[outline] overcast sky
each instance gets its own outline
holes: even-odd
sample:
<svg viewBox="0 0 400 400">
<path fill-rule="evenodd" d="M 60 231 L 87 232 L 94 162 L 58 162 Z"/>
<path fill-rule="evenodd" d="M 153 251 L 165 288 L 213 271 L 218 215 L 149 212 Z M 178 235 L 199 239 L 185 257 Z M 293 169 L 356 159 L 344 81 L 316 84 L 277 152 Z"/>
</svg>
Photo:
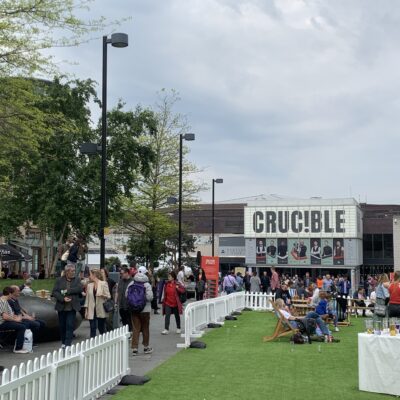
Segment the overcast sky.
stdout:
<svg viewBox="0 0 400 400">
<path fill-rule="evenodd" d="M 95 0 L 92 6 L 91 16 L 103 15 L 112 19 L 132 16 L 115 30 L 129 33 L 130 46 L 125 49 L 109 48 L 108 73 L 109 107 L 114 106 L 118 98 L 124 99 L 129 107 L 153 105 L 161 88 L 178 90 L 182 100 L 176 106 L 176 112 L 186 114 L 197 141 L 189 143 L 191 150 L 188 158 L 204 170 L 199 178 L 210 183 L 212 178 L 223 178 L 225 183 L 217 186 L 216 201 L 271 193 L 292 197 L 321 196 L 327 198 L 353 197 L 371 203 L 400 203 L 400 89 L 400 1 L 350 0 L 274 0 Z M 97 40 L 76 48 L 52 50 L 58 61 L 66 59 L 78 65 L 61 64 L 59 69 L 74 73 L 79 79 L 92 78 L 101 83 L 101 41 Z M 200 194 L 203 201 L 211 201 L 211 192 Z"/>
</svg>

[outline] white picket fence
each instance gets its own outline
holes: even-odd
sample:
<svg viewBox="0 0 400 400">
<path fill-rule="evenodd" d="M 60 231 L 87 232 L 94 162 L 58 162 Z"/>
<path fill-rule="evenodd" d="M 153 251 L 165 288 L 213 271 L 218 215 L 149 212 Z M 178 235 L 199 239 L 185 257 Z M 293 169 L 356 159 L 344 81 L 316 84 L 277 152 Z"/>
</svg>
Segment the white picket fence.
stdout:
<svg viewBox="0 0 400 400">
<path fill-rule="evenodd" d="M 224 318 L 233 312 L 242 310 L 244 308 L 250 308 L 256 310 L 261 310 L 272 311 L 271 301 L 276 296 L 271 294 L 240 292 L 236 292 L 231 294 L 222 296 L 215 298 L 190 303 L 186 305 L 184 313 L 184 332 L 182 336 L 184 339 L 184 343 L 178 343 L 177 346 L 186 348 L 190 346 L 191 338 L 200 338 L 204 333 L 204 328 L 210 323 L 218 323 L 223 324 Z"/>
<path fill-rule="evenodd" d="M 0 400 L 87 400 L 96 398 L 118 384 L 122 377 L 129 373 L 128 357 L 129 353 L 129 330 L 126 326 L 66 348 L 65 353 L 62 349 L 25 363 L 21 363 L 19 367 L 15 366 L 10 370 L 4 369 L 2 376 L 2 381 L 0 387 Z"/>
</svg>

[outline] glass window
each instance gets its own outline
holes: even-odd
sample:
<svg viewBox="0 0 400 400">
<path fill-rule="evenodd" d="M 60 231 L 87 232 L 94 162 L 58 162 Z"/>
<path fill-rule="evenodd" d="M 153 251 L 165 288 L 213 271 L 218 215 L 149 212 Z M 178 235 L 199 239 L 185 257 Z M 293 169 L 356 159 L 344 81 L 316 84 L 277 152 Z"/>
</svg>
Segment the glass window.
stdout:
<svg viewBox="0 0 400 400">
<path fill-rule="evenodd" d="M 372 234 L 364 234 L 363 237 L 363 254 L 364 258 L 373 258 L 372 245 Z"/>
<path fill-rule="evenodd" d="M 383 235 L 381 234 L 374 234 L 373 237 L 373 258 L 383 258 Z"/>
<path fill-rule="evenodd" d="M 391 234 L 384 234 L 383 237 L 383 244 L 384 258 L 392 258 L 394 257 L 393 252 L 393 235 Z"/>
</svg>

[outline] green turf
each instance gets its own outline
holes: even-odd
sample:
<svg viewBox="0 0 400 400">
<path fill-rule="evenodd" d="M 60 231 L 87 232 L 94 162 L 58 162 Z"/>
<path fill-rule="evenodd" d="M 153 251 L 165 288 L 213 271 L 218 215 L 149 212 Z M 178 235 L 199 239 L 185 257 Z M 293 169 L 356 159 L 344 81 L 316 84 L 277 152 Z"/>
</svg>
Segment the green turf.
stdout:
<svg viewBox="0 0 400 400">
<path fill-rule="evenodd" d="M 388 396 L 358 391 L 357 333 L 363 330 L 363 318 L 353 319 L 353 326 L 341 328 L 341 332 L 334 335 L 342 341 L 338 343 L 316 343 L 292 346 L 288 338 L 282 338 L 278 341 L 263 343 L 261 337 L 272 333 L 276 320 L 272 313 L 246 312 L 235 321 L 227 321 L 223 328 L 215 329 L 201 339 L 208 345 L 206 350 L 184 349 L 148 374 L 153 379 L 143 386 L 131 386 L 119 392 L 113 399 L 117 400 L 126 399 L 177 399 L 209 400 L 214 399 L 251 399 L 291 400 L 320 398 L 325 399 L 358 399 L 363 400 L 388 398 Z"/>
<path fill-rule="evenodd" d="M 55 279 L 51 279 L 37 280 L 35 279 L 32 283 L 31 287 L 33 291 L 40 290 L 42 289 L 52 291 L 55 281 Z M 2 291 L 4 287 L 13 285 L 17 285 L 19 286 L 23 284 L 25 280 L 21 279 L 0 279 L 0 291 Z"/>
</svg>

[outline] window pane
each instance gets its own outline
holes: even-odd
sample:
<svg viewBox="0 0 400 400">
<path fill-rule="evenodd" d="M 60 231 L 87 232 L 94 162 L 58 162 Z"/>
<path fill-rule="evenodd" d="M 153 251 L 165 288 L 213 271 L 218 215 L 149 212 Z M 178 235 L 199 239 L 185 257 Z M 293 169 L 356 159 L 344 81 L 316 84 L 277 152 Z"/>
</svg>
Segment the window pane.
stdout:
<svg viewBox="0 0 400 400">
<path fill-rule="evenodd" d="M 372 235 L 370 234 L 367 234 L 363 235 L 363 249 L 364 257 L 367 258 L 371 258 L 373 257 L 372 252 Z"/>
<path fill-rule="evenodd" d="M 391 234 L 384 234 L 383 237 L 383 242 L 384 258 L 393 258 L 393 235 Z"/>
<path fill-rule="evenodd" d="M 373 236 L 373 257 L 376 258 L 383 258 L 383 235 L 381 234 L 376 234 L 374 235 Z"/>
</svg>

